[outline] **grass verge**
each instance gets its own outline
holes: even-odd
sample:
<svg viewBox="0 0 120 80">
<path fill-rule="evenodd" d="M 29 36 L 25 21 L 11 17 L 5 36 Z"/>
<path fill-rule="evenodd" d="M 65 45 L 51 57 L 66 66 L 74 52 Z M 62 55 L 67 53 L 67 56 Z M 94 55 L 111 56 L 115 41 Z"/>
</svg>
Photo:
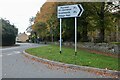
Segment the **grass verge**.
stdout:
<svg viewBox="0 0 120 80">
<path fill-rule="evenodd" d="M 31 48 L 26 50 L 26 52 L 32 55 L 33 55 L 43 58 L 55 61 L 63 62 L 65 63 L 74 64 L 82 66 L 86 66 L 99 68 L 104 69 L 115 70 L 119 70 L 118 67 L 118 58 L 111 57 L 100 54 L 91 53 L 87 51 L 82 50 L 78 50 L 76 57 L 74 54 L 74 50 L 73 48 L 63 47 L 62 48 L 62 54 L 59 53 L 59 46 L 51 45 L 47 46 L 46 46 L 35 48 Z"/>
</svg>

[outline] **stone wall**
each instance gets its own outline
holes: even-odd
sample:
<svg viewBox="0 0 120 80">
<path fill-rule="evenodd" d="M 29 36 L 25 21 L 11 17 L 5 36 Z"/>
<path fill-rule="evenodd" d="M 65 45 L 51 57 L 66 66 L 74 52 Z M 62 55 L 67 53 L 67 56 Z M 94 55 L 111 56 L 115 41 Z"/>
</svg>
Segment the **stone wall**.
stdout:
<svg viewBox="0 0 120 80">
<path fill-rule="evenodd" d="M 120 54 L 120 44 L 104 43 L 94 43 L 88 42 L 80 43 L 81 42 L 77 43 L 77 48 L 84 48 L 92 50 L 94 50 L 102 52 L 110 53 L 115 54 Z M 75 44 L 72 42 L 63 42 L 62 45 L 69 46 L 70 47 L 74 47 Z M 52 44 L 59 45 L 59 42 L 47 42 L 47 44 Z M 44 42 L 43 43 L 44 45 Z"/>
<path fill-rule="evenodd" d="M 116 54 L 120 54 L 120 44 L 104 43 L 91 43 L 87 42 L 89 43 L 85 42 L 87 43 L 77 43 L 77 47 L 80 48 L 87 48 L 88 49 L 95 50 L 108 53 Z M 72 42 L 65 42 L 61 44 L 63 45 L 73 47 L 74 47 L 74 43 Z M 60 45 L 58 44 L 60 43 L 56 42 L 53 44 Z"/>
</svg>

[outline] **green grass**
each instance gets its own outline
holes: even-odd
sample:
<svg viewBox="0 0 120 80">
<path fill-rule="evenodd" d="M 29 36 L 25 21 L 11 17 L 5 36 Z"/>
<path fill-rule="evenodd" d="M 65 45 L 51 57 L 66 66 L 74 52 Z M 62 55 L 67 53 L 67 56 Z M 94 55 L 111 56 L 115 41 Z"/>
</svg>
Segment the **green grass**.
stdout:
<svg viewBox="0 0 120 80">
<path fill-rule="evenodd" d="M 120 42 L 111 42 L 112 44 L 116 44 L 120 45 Z"/>
<path fill-rule="evenodd" d="M 111 57 L 99 54 L 91 53 L 86 51 L 80 50 L 78 50 L 77 55 L 76 57 L 74 54 L 74 50 L 73 48 L 63 47 L 62 48 L 62 54 L 59 53 L 59 46 L 51 45 L 47 46 L 46 46 L 35 48 L 31 48 L 26 50 L 26 52 L 27 52 L 31 54 L 39 57 L 44 58 L 51 60 L 62 62 L 66 63 L 79 65 L 82 66 L 87 66 L 99 68 L 105 69 L 106 68 L 110 70 L 118 70 L 118 59 L 116 58 Z"/>
</svg>

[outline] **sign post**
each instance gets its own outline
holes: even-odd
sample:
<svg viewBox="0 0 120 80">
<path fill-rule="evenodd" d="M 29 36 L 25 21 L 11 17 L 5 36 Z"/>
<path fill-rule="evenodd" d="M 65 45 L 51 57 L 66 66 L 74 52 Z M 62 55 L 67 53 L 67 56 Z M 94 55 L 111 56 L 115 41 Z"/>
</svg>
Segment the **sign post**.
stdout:
<svg viewBox="0 0 120 80">
<path fill-rule="evenodd" d="M 66 18 L 75 17 L 75 55 L 77 55 L 77 17 L 80 17 L 84 10 L 81 5 L 82 4 L 77 4 L 73 5 L 68 5 L 62 6 L 58 6 L 58 10 L 57 17 L 60 18 L 60 54 L 62 52 L 61 47 L 62 47 L 61 43 L 62 45 L 61 37 L 62 39 L 61 33 L 62 33 L 61 29 L 62 25 L 61 27 L 62 18 Z"/>
<path fill-rule="evenodd" d="M 77 18 L 75 16 L 75 55 L 77 55 Z"/>
<path fill-rule="evenodd" d="M 60 17 L 60 55 L 61 53 L 61 52 L 62 40 L 61 41 L 62 35 L 61 37 L 62 32 L 61 29 L 62 27 L 61 22 L 62 24 L 62 19 Z"/>
</svg>

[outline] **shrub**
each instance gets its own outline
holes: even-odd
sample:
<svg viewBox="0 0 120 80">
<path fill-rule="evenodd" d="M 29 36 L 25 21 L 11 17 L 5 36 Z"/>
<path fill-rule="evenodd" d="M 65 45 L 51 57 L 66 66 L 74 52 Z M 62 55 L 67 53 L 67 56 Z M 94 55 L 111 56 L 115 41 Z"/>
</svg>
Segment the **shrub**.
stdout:
<svg viewBox="0 0 120 80">
<path fill-rule="evenodd" d="M 1 19 L 2 21 L 2 46 L 10 46 L 15 44 L 16 38 L 18 31 L 18 29 L 14 27 L 16 26 L 13 25 L 12 26 L 8 20 Z"/>
</svg>

